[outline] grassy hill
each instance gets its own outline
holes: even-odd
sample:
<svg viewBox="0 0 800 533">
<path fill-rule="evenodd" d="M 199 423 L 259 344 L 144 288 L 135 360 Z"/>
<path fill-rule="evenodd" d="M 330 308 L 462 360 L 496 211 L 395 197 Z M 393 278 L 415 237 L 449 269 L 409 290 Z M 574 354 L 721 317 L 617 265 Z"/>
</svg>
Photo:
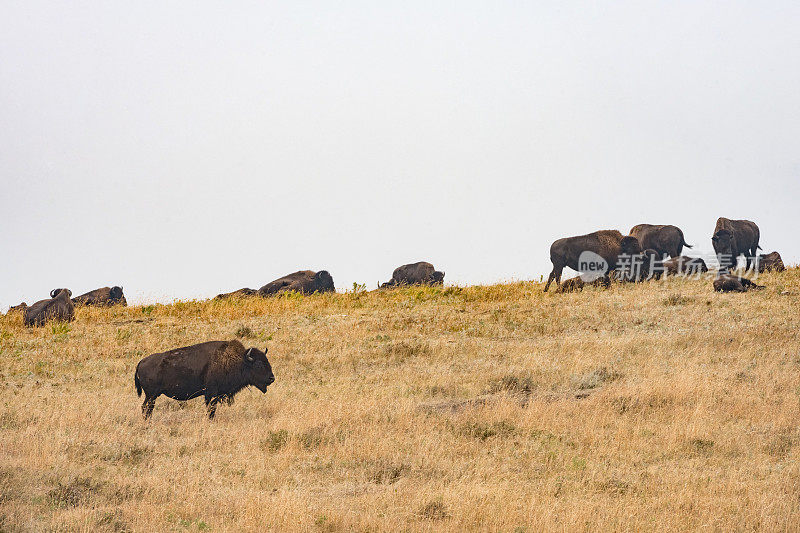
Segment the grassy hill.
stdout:
<svg viewBox="0 0 800 533">
<path fill-rule="evenodd" d="M 767 290 L 744 294 L 713 294 L 710 281 L 673 280 L 586 290 L 577 294 L 542 294 L 542 284 L 526 282 L 463 288 L 419 288 L 222 302 L 196 301 L 141 307 L 78 310 L 75 322 L 27 330 L 16 313 L 0 319 L 0 530 L 118 531 L 461 530 L 541 531 L 546 530 L 798 530 L 800 517 L 800 269 L 760 277 Z M 253 388 L 240 393 L 233 406 L 222 405 L 214 422 L 206 420 L 202 398 L 184 404 L 160 397 L 150 422 L 143 422 L 132 379 L 136 362 L 150 353 L 212 339 L 230 339 L 238 336 L 247 345 L 266 346 L 277 380 L 264 396 Z"/>
</svg>

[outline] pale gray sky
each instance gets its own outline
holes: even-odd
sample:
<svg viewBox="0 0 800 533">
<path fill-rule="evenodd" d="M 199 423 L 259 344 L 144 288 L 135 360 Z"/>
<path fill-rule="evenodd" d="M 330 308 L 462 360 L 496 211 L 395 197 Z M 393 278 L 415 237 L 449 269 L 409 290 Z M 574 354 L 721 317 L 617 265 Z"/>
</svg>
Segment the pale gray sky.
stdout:
<svg viewBox="0 0 800 533">
<path fill-rule="evenodd" d="M 130 303 L 204 297 L 246 286 L 255 287 L 297 269 L 329 269 L 339 288 L 387 280 L 398 264 L 427 259 L 447 273 L 446 282 L 463 284 L 537 278 L 550 272 L 549 244 L 557 238 L 611 227 L 625 232 L 638 222 L 679 224 L 696 253 L 711 250 L 710 235 L 717 217 L 748 218 L 760 224 L 764 250 L 778 249 L 788 263 L 799 262 L 800 130 L 800 5 L 796 2 L 396 2 L 69 2 L 3 1 L 0 5 L 0 249 L 0 307 L 43 299 L 53 287 L 67 286 L 76 294 L 104 285 L 123 284 Z"/>
</svg>

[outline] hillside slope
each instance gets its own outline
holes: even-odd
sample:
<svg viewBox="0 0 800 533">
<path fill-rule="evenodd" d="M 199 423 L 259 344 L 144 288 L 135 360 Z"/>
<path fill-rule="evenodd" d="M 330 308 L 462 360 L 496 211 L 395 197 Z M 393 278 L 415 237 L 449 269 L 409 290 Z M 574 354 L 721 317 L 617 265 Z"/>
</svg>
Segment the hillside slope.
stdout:
<svg viewBox="0 0 800 533">
<path fill-rule="evenodd" d="M 542 285 L 528 282 L 469 288 L 407 288 L 381 292 L 279 297 L 267 300 L 200 302 L 112 309 L 78 309 L 76 322 L 26 330 L 17 314 L 0 317 L 0 530 L 218 531 L 263 530 L 506 530 L 796 530 L 800 521 L 800 269 L 760 277 L 767 290 L 744 294 L 713 294 L 710 281 L 674 280 L 587 290 L 577 294 L 542 294 Z M 265 395 L 249 388 L 208 422 L 201 398 L 184 404 L 160 397 L 150 422 L 143 421 L 132 381 L 136 362 L 150 353 L 212 339 L 229 339 L 239 335 L 245 345 L 266 346 L 277 380 Z"/>
</svg>

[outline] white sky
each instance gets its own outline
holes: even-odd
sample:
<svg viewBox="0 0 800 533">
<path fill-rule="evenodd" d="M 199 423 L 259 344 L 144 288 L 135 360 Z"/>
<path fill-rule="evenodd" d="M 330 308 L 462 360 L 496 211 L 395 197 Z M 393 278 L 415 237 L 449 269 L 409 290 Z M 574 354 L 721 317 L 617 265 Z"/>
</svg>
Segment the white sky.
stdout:
<svg viewBox="0 0 800 533">
<path fill-rule="evenodd" d="M 446 282 L 464 284 L 538 278 L 550 271 L 549 246 L 554 239 L 612 227 L 624 232 L 640 222 L 680 225 L 696 253 L 711 251 L 710 236 L 718 215 L 757 221 L 764 250 L 779 250 L 787 263 L 799 262 L 798 211 L 800 183 L 800 5 L 796 2 L 394 2 L 123 2 L 4 2 L 0 6 L 0 307 L 45 298 L 52 288 L 66 286 L 76 294 L 105 285 L 123 285 L 130 303 L 210 296 L 246 286 L 255 287 L 298 269 L 329 270 L 340 288 L 386 281 L 398 264 L 427 259 L 447 273 Z"/>
</svg>

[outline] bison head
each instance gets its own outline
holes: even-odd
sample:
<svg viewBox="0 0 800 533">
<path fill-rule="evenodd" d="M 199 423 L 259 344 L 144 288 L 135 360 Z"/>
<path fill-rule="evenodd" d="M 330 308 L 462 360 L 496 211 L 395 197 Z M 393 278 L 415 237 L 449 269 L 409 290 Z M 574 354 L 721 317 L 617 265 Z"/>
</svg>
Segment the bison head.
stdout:
<svg viewBox="0 0 800 533">
<path fill-rule="evenodd" d="M 434 285 L 435 284 L 442 284 L 444 279 L 445 273 L 440 271 L 434 271 L 433 275 L 432 276 Z"/>
<path fill-rule="evenodd" d="M 314 275 L 313 280 L 314 291 L 319 292 L 331 292 L 335 291 L 333 279 L 327 270 L 323 270 L 318 272 Z"/>
<path fill-rule="evenodd" d="M 721 229 L 712 236 L 712 243 L 721 267 L 731 267 L 735 266 L 735 261 L 733 249 L 733 235 L 729 230 Z"/>
<path fill-rule="evenodd" d="M 640 244 L 637 238 L 632 236 L 624 236 L 620 242 L 620 253 L 623 255 L 635 255 L 641 253 L 642 249 Z"/>
<path fill-rule="evenodd" d="M 51 298 L 55 298 L 60 294 L 63 292 L 67 292 L 66 293 L 67 298 L 70 298 L 72 293 L 69 289 L 63 288 L 59 288 L 57 289 L 53 289 L 50 293 Z"/>
<path fill-rule="evenodd" d="M 119 286 L 115 286 L 110 289 L 110 299 L 113 301 L 118 301 L 124 298 L 123 292 L 123 288 Z"/>
<path fill-rule="evenodd" d="M 266 394 L 267 387 L 275 381 L 271 366 L 266 356 L 267 348 L 263 352 L 255 348 L 249 348 L 244 355 L 246 373 L 249 377 L 249 384 L 254 386 Z"/>
</svg>

